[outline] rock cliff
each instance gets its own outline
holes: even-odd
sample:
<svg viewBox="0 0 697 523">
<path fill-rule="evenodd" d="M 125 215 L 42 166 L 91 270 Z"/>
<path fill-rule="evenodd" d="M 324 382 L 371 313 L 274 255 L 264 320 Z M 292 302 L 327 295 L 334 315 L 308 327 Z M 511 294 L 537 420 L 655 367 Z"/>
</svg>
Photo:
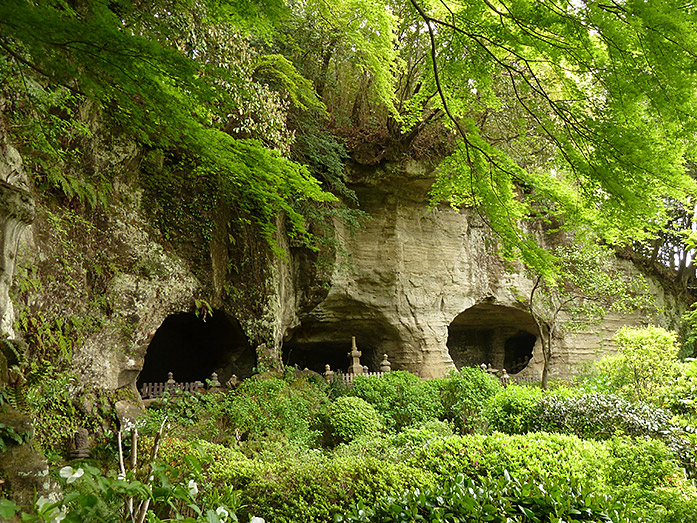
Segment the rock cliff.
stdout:
<svg viewBox="0 0 697 523">
<path fill-rule="evenodd" d="M 363 228 L 354 232 L 336 220 L 333 234 L 338 243 L 321 269 L 317 253 L 284 240 L 282 219 L 278 225 L 277 244 L 287 255 L 275 257 L 253 227 L 220 206 L 207 242 L 194 242 L 194 236 L 171 239 L 154 218 L 153 203 L 139 179 L 163 167 L 163 159 L 151 159 L 132 145 L 112 138 L 111 142 L 94 144 L 93 169 L 118 171 L 107 204 L 94 209 L 37 189 L 22 172 L 22 159 L 11 144 L 5 144 L 3 158 L 4 270 L 0 283 L 0 303 L 5 336 L 26 338 L 32 351 L 41 356 L 57 345 L 84 387 L 105 390 L 133 389 L 139 381 L 164 381 L 171 370 L 180 381 L 205 380 L 213 370 L 223 379 L 249 376 L 253 371 L 288 364 L 321 372 L 327 363 L 334 369 L 346 369 L 351 336 L 356 336 L 365 364 L 376 371 L 385 353 L 394 367 L 426 377 L 439 376 L 456 367 L 485 363 L 524 376 L 539 377 L 542 366 L 538 328 L 521 300 L 533 284 L 519 265 L 504 262 L 496 253 L 495 239 L 474 211 L 427 205 L 433 172 L 423 164 L 408 162 L 354 171 L 352 184 L 362 210 L 370 216 Z M 559 339 L 550 370 L 553 376 L 567 377 L 584 362 L 611 348 L 607 343 L 619 326 L 647 321 L 645 317 L 608 314 L 600 325 L 585 332 L 567 333 Z M 650 283 L 662 314 L 650 320 L 673 327 L 681 307 L 675 298 L 665 293 L 657 279 Z M 617 260 L 632 270 L 630 262 Z"/>
<path fill-rule="evenodd" d="M 383 353 L 387 353 L 394 368 L 408 370 L 424 377 L 440 376 L 456 366 L 485 364 L 539 380 L 543 365 L 538 328 L 521 298 L 529 296 L 532 283 L 520 265 L 507 263 L 496 254 L 496 241 L 483 221 L 471 210 L 455 210 L 447 206 L 428 207 L 428 195 L 433 175 L 422 164 L 408 164 L 356 178 L 355 188 L 362 209 L 371 216 L 366 227 L 354 234 L 338 227 L 347 264 L 335 266 L 328 295 L 315 309 L 299 318 L 299 324 L 289 329 L 284 340 L 284 355 L 288 361 L 320 370 L 317 353 L 323 350 L 325 363 L 341 368 L 346 366 L 347 339 L 354 335 L 368 365 L 376 370 Z M 656 299 L 656 313 L 651 315 L 608 313 L 598 325 L 586 330 L 567 330 L 558 338 L 550 367 L 551 377 L 566 377 L 581 369 L 582 364 L 612 349 L 611 338 L 621 326 L 655 322 L 670 327 L 676 326 L 681 308 L 678 299 L 665 292 L 659 280 L 649 278 L 649 286 Z M 639 273 L 630 262 L 618 259 L 616 263 L 631 273 Z"/>
</svg>

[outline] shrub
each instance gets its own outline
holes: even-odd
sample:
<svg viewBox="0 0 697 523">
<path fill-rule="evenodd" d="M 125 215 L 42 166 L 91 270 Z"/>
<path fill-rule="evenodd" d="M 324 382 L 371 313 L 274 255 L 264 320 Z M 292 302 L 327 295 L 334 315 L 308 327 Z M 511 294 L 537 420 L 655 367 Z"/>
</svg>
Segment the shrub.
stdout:
<svg viewBox="0 0 697 523">
<path fill-rule="evenodd" d="M 350 512 L 335 515 L 335 523 L 354 523 L 374 521 L 400 521 L 462 522 L 485 521 L 505 523 L 513 521 L 529 521 L 533 522 L 552 521 L 608 521 L 621 522 L 640 521 L 633 514 L 625 514 L 623 508 L 607 496 L 598 494 L 590 487 L 562 480 L 537 481 L 528 479 L 521 481 L 504 472 L 500 478 L 481 478 L 476 482 L 462 475 L 446 479 L 444 483 L 435 488 L 417 489 L 394 496 L 383 497 L 373 506 L 358 502 Z"/>
<path fill-rule="evenodd" d="M 162 456 L 169 465 L 180 471 L 182 477 L 187 474 L 192 462 L 200 462 L 200 482 L 203 499 L 212 499 L 216 493 L 231 489 L 237 494 L 237 514 L 242 516 L 239 521 L 248 521 L 251 514 L 276 523 L 321 522 L 331 521 L 333 513 L 347 511 L 351 504 L 360 501 L 370 504 L 381 496 L 422 485 L 431 486 L 433 480 L 423 471 L 405 464 L 393 463 L 370 456 L 363 457 L 356 454 L 328 455 L 316 450 L 298 450 L 275 456 L 273 460 L 266 460 L 262 454 L 250 459 L 237 450 L 204 442 L 195 443 L 170 438 L 162 444 Z"/>
<path fill-rule="evenodd" d="M 317 442 L 320 434 L 319 425 L 319 417 L 328 399 L 325 390 L 318 385 L 304 380 L 287 381 L 275 378 L 265 379 L 251 378 L 244 381 L 240 387 L 227 397 L 224 406 L 223 413 L 229 431 L 237 435 L 237 438 L 247 441 L 247 445 L 253 447 L 257 445 L 264 446 L 273 441 L 287 442 L 306 447 L 313 447 Z"/>
<path fill-rule="evenodd" d="M 600 484 L 604 482 L 602 464 L 607 460 L 607 451 L 602 443 L 582 440 L 575 436 L 558 434 L 536 433 L 524 435 L 510 435 L 496 433 L 485 436 L 477 435 L 444 437 L 428 441 L 413 449 L 411 455 L 405 458 L 406 464 L 424 469 L 440 478 L 454 477 L 458 474 L 463 474 L 475 480 L 480 477 L 500 477 L 506 469 L 511 475 L 521 478 L 531 477 L 535 479 L 550 478 L 573 480 L 583 483 Z"/>
<path fill-rule="evenodd" d="M 613 492 L 616 499 L 643 516 L 648 522 L 676 522 L 697 521 L 697 492 L 693 484 L 685 476 L 684 472 L 671 453 L 661 441 L 646 439 L 636 439 L 625 437 L 617 437 L 607 441 L 608 458 L 604 465 L 606 473 L 608 488 Z"/>
<path fill-rule="evenodd" d="M 625 327 L 619 330 L 614 338 L 618 348 L 618 354 L 603 358 L 595 364 L 600 373 L 599 378 L 604 381 L 618 393 L 632 400 L 649 401 L 661 404 L 659 394 L 663 387 L 673 382 L 678 374 L 678 354 L 679 348 L 676 343 L 676 334 L 657 327 L 652 326 L 644 328 L 633 328 Z"/>
<path fill-rule="evenodd" d="M 537 420 L 539 409 L 539 401 L 546 393 L 541 389 L 511 385 L 497 393 L 486 406 L 483 413 L 490 430 L 499 431 L 514 434 L 520 434 L 537 430 Z"/>
<path fill-rule="evenodd" d="M 348 442 L 363 436 L 375 436 L 383 430 L 384 426 L 380 415 L 373 406 L 361 398 L 347 396 L 338 398 L 330 405 L 328 413 L 328 423 L 333 440 L 338 443 Z"/>
<path fill-rule="evenodd" d="M 663 485 L 666 478 L 675 478 L 683 475 L 680 466 L 673 455 L 662 441 L 647 439 L 637 439 L 624 436 L 611 438 L 606 444 L 608 455 L 607 462 L 603 465 L 607 471 L 607 483 L 614 487 L 625 485 L 635 490 L 652 491 Z"/>
<path fill-rule="evenodd" d="M 371 404 L 382 416 L 388 429 L 395 431 L 399 431 L 406 427 L 419 424 L 431 420 L 438 419 L 442 409 L 440 403 L 437 390 L 426 382 L 411 373 L 402 371 L 394 371 L 382 377 L 368 376 L 357 376 L 353 383 L 353 388 L 349 389 L 348 395 L 359 397 Z"/>
<path fill-rule="evenodd" d="M 461 433 L 471 433 L 483 427 L 482 411 L 490 399 L 503 388 L 497 378 L 477 367 L 464 367 L 459 371 L 453 371 L 445 377 L 428 381 L 428 385 L 436 389 L 439 395 L 442 408 L 441 419 L 452 422 L 453 426 Z"/>
<path fill-rule="evenodd" d="M 678 375 L 676 379 L 668 385 L 664 387 L 661 393 L 663 405 L 672 411 L 687 416 L 696 422 L 697 415 L 697 361 L 691 361 L 678 364 Z"/>
<path fill-rule="evenodd" d="M 618 433 L 639 437 L 648 437 L 662 440 L 679 459 L 692 475 L 695 471 L 695 460 L 693 446 L 687 434 L 678 426 L 673 423 L 671 414 L 664 410 L 645 403 L 633 403 L 614 395 L 596 393 L 564 397 L 549 395 L 540 400 L 537 426 L 539 430 L 551 431 L 575 434 L 584 438 L 607 439 Z"/>
<path fill-rule="evenodd" d="M 323 522 L 331 521 L 333 513 L 347 511 L 352 503 L 360 502 L 370 506 L 383 496 L 422 486 L 432 486 L 432 481 L 423 471 L 398 463 L 394 463 L 372 458 L 361 458 L 353 456 L 325 458 L 318 454 L 314 456 L 302 456 L 276 464 L 266 475 L 256 477 L 244 490 L 244 498 L 249 512 L 261 516 L 274 523 Z"/>
<path fill-rule="evenodd" d="M 193 440 L 204 439 L 229 445 L 242 444 L 251 452 L 258 448 L 266 448 L 276 443 L 290 444 L 295 446 L 310 447 L 315 446 L 321 433 L 320 417 L 328 400 L 326 385 L 314 383 L 304 379 L 252 378 L 246 380 L 234 391 L 215 393 L 189 393 L 167 396 L 148 409 L 149 429 L 157 428 L 166 416 L 171 426 L 170 435 Z"/>
</svg>

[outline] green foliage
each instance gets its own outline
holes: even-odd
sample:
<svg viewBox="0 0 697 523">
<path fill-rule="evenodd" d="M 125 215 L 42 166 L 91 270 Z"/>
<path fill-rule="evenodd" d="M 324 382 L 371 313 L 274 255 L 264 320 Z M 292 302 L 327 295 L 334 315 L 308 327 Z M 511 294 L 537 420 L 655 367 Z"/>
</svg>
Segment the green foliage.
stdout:
<svg viewBox="0 0 697 523">
<path fill-rule="evenodd" d="M 262 447 L 272 441 L 287 442 L 303 447 L 313 447 L 320 435 L 317 419 L 326 399 L 319 385 L 301 380 L 290 382 L 276 378 L 266 379 L 251 379 L 244 381 L 229 399 L 224 408 L 224 413 L 229 429 L 239 433 L 247 439 L 247 444 Z"/>
<path fill-rule="evenodd" d="M 442 407 L 441 418 L 452 422 L 456 429 L 462 433 L 473 432 L 480 428 L 483 422 L 482 411 L 493 396 L 501 390 L 501 383 L 497 378 L 479 368 L 464 367 L 458 371 L 453 371 L 446 377 L 428 381 L 429 386 L 434 387 L 438 390 Z"/>
<path fill-rule="evenodd" d="M 441 410 L 438 394 L 438 390 L 411 373 L 402 371 L 394 371 L 382 377 L 366 376 L 357 376 L 353 383 L 353 387 L 348 391 L 348 395 L 355 396 L 363 399 L 375 407 L 384 419 L 386 427 L 390 430 L 397 431 L 412 425 L 416 425 L 426 421 L 438 418 Z"/>
<path fill-rule="evenodd" d="M 666 387 L 663 390 L 661 394 L 664 407 L 668 408 L 673 412 L 688 416 L 692 420 L 697 419 L 697 361 L 681 362 L 677 366 L 678 370 L 676 379 Z"/>
<path fill-rule="evenodd" d="M 549 393 L 536 389 L 510 386 L 493 398 L 485 411 L 490 429 L 512 434 L 522 434 L 540 431 L 573 434 L 586 439 L 608 439 L 620 433 L 638 438 L 652 438 L 663 442 L 690 472 L 694 474 L 694 448 L 687 430 L 682 428 L 670 412 L 646 403 L 633 402 L 616 395 L 605 392 L 587 392 L 562 389 Z"/>
<path fill-rule="evenodd" d="M 286 58 L 276 55 L 261 56 L 253 67 L 245 53 L 245 45 L 234 46 L 240 39 L 232 22 L 250 22 L 248 17 L 227 18 L 229 3 L 186 2 L 173 14 L 166 5 L 157 5 L 149 12 L 138 10 L 125 1 L 106 4 L 97 0 L 84 3 L 78 10 L 50 3 L 37 6 L 23 0 L 14 0 L 0 8 L 3 32 L 7 37 L 1 47 L 4 60 L 13 74 L 48 81 L 50 94 L 58 84 L 79 95 L 79 103 L 88 100 L 117 127 L 142 144 L 183 155 L 205 179 L 211 180 L 220 200 L 238 204 L 257 219 L 267 239 L 271 240 L 278 211 L 288 214 L 292 232 L 306 239 L 307 232 L 295 202 L 304 200 L 333 201 L 333 196 L 322 191 L 304 167 L 291 161 L 273 148 L 287 149 L 289 139 L 284 127 L 280 94 L 271 91 L 265 82 L 271 77 L 301 108 L 322 107 L 307 80 L 301 77 Z M 93 203 L 99 199 L 103 177 L 97 174 L 95 181 L 78 178 L 59 169 L 48 176 L 69 196 L 80 194 Z M 80 154 L 81 146 L 63 139 L 58 145 L 41 142 L 35 148 L 57 158 L 60 168 L 65 167 L 64 150 Z M 64 113 L 57 122 L 77 126 L 81 119 Z M 281 11 L 261 9 L 259 13 L 279 15 Z M 259 82 L 251 80 L 255 70 L 262 77 Z M 68 109 L 75 110 L 77 103 L 69 102 Z M 60 109 L 54 99 L 49 106 Z M 52 122 L 49 114 L 42 121 Z"/>
<path fill-rule="evenodd" d="M 506 469 L 516 477 L 531 477 L 535 479 L 553 478 L 560 481 L 565 479 L 586 484 L 598 484 L 604 481 L 604 464 L 607 452 L 602 442 L 586 441 L 572 435 L 541 433 L 531 433 L 524 435 L 511 435 L 494 433 L 488 435 L 476 435 L 441 437 L 429 440 L 414 448 L 404 461 L 408 464 L 428 471 L 440 478 L 454 477 L 458 474 L 464 474 L 476 481 L 478 477 L 500 477 Z"/>
<path fill-rule="evenodd" d="M 8 446 L 26 443 L 30 437 L 30 432 L 26 431 L 19 431 L 14 427 L 4 423 L 0 423 L 0 453 L 7 451 Z"/>
<path fill-rule="evenodd" d="M 642 328 L 625 327 L 619 330 L 613 338 L 617 345 L 618 353 L 614 356 L 606 356 L 594 364 L 600 372 L 599 378 L 607 382 L 611 388 L 629 399 L 662 403 L 659 396 L 664 389 L 672 388 L 677 377 L 679 369 L 677 356 L 679 349 L 676 343 L 676 334 L 654 326 Z"/>
<path fill-rule="evenodd" d="M 523 434 L 537 429 L 536 421 L 539 411 L 539 402 L 544 396 L 544 391 L 537 388 L 510 386 L 501 391 L 493 397 L 484 411 L 490 430 L 519 434 Z"/>
<path fill-rule="evenodd" d="M 681 355 L 685 357 L 692 357 L 697 356 L 697 303 L 693 303 L 681 316 L 681 331 L 683 334 Z"/>
<path fill-rule="evenodd" d="M 673 420 L 673 416 L 664 410 L 644 403 L 633 403 L 615 395 L 599 393 L 592 394 L 553 394 L 539 395 L 534 402 L 528 401 L 523 408 L 510 408 L 511 404 L 517 407 L 520 403 L 503 398 L 500 407 L 490 412 L 490 417 L 503 412 L 503 417 L 494 424 L 496 428 L 508 433 L 523 433 L 531 431 L 544 431 L 571 434 L 590 439 L 607 439 L 616 434 L 625 434 L 639 438 L 643 437 L 654 438 L 664 442 L 687 469 L 694 475 L 694 448 L 687 435 Z M 493 404 L 498 405 L 495 397 Z"/>
<path fill-rule="evenodd" d="M 361 437 L 375 437 L 384 429 L 381 417 L 372 405 L 359 397 L 345 396 L 337 399 L 330 406 L 327 414 L 329 430 L 334 440 L 340 443 L 345 443 Z"/>
<path fill-rule="evenodd" d="M 47 360 L 30 361 L 23 369 L 22 367 L 20 392 L 16 390 L 15 394 L 21 394 L 24 402 L 22 410 L 31 416 L 34 431 L 33 440 L 49 458 L 58 458 L 67 447 L 77 428 L 82 427 L 95 434 L 114 422 L 114 414 L 106 394 L 92 393 L 93 409 L 87 410 L 78 408 L 78 396 L 85 397 L 91 396 L 88 387 L 81 386 L 76 376 Z"/>
<path fill-rule="evenodd" d="M 156 464 L 152 470 L 152 477 L 146 483 L 129 475 L 125 477 L 116 477 L 104 474 L 96 467 L 83 463 L 77 470 L 70 466 L 63 467 L 60 472 L 63 496 L 55 502 L 43 497 L 37 499 L 31 510 L 24 512 L 22 508 L 5 500 L 0 500 L 0 515 L 8 519 L 14 515 L 21 517 L 21 522 L 38 523 L 64 521 L 71 523 L 79 523 L 89 521 L 111 522 L 126 521 L 128 517 L 125 507 L 128 499 L 136 508 L 146 501 L 150 507 L 145 512 L 148 521 L 155 523 L 176 520 L 191 522 L 225 523 L 224 513 L 229 517 L 228 522 L 238 522 L 235 511 L 223 504 L 211 507 L 207 500 L 198 495 L 198 486 L 192 478 L 187 481 L 172 481 L 167 467 Z"/>
<path fill-rule="evenodd" d="M 55 454 L 62 449 L 79 425 L 80 417 L 73 401 L 73 397 L 78 385 L 77 378 L 71 374 L 60 372 L 50 361 L 44 360 L 40 362 L 31 364 L 27 372 L 27 399 L 34 422 L 35 436 L 37 442 L 44 451 L 49 454 Z"/>
<path fill-rule="evenodd" d="M 433 489 L 418 489 L 395 496 L 382 497 L 375 506 L 359 503 L 348 513 L 336 515 L 334 521 L 338 523 L 381 521 L 407 522 L 412 521 L 445 522 L 479 522 L 486 521 L 506 523 L 512 521 L 538 522 L 555 521 L 579 522 L 584 521 L 609 521 L 620 522 L 639 521 L 633 514 L 626 514 L 622 506 L 608 496 L 599 495 L 591 486 L 584 486 L 562 480 L 533 481 L 529 479 L 520 481 L 505 471 L 499 478 L 483 478 L 475 482 L 461 475 L 445 479 L 444 483 Z"/>
<path fill-rule="evenodd" d="M 669 449 L 661 441 L 645 439 L 632 439 L 624 437 L 611 438 L 607 443 L 608 460 L 604 465 L 607 472 L 607 483 L 615 498 L 644 517 L 647 521 L 674 522 L 691 521 L 697 513 L 697 503 L 694 484 L 687 479 Z"/>
<path fill-rule="evenodd" d="M 500 479 L 507 470 L 512 476 L 543 484 L 574 484 L 583 489 L 591 488 L 596 494 L 611 494 L 618 504 L 645 517 L 647 521 L 679 521 L 679 519 L 664 518 L 665 514 L 691 514 L 695 505 L 694 487 L 671 451 L 661 441 L 623 436 L 612 437 L 605 441 L 582 440 L 576 436 L 544 433 L 531 433 L 511 436 L 495 433 L 487 436 L 440 437 L 423 440 L 410 448 L 406 462 L 432 472 L 445 480 L 461 473 L 476 483 L 488 478 Z"/>
<path fill-rule="evenodd" d="M 300 163 L 307 165 L 313 175 L 325 184 L 325 188 L 352 201 L 356 201 L 356 194 L 346 186 L 345 181 L 346 174 L 345 167 L 349 157 L 344 146 L 322 123 L 321 114 L 303 113 L 294 116 L 297 121 L 294 122 L 296 140 L 292 147 L 293 157 Z"/>
<path fill-rule="evenodd" d="M 534 283 L 528 297 L 518 296 L 519 300 L 526 306 L 538 326 L 544 363 L 542 378 L 542 388 L 547 386 L 549 363 L 555 349 L 555 340 L 565 331 L 577 331 L 599 323 L 609 311 L 624 313 L 640 310 L 645 313 L 654 310 L 653 297 L 643 276 L 629 275 L 622 267 L 611 249 L 592 241 L 576 238 L 572 246 L 558 246 L 549 253 L 554 256 L 558 271 L 554 274 L 537 273 L 532 275 Z"/>
<path fill-rule="evenodd" d="M 430 483 L 424 474 L 414 468 L 370 458 L 351 457 L 339 457 L 328 460 L 303 456 L 302 460 L 287 460 L 269 469 L 265 475 L 254 477 L 245 490 L 248 510 L 269 520 L 281 523 L 293 523 L 299 520 L 318 523 L 329 521 L 334 513 L 347 509 L 352 502 L 359 501 L 372 505 L 379 496 Z"/>
<path fill-rule="evenodd" d="M 680 467 L 671 451 L 661 441 L 648 439 L 621 437 L 615 437 L 608 440 L 606 446 L 609 460 L 605 466 L 608 485 L 615 487 L 624 486 L 644 491 L 652 491 L 663 485 L 666 479 L 675 476 L 682 476 Z"/>
<path fill-rule="evenodd" d="M 239 492 L 239 515 L 243 517 L 253 514 L 274 522 L 293 523 L 301 520 L 318 523 L 329 521 L 335 512 L 347 510 L 352 502 L 359 500 L 371 504 L 380 496 L 431 483 L 428 476 L 416 468 L 359 455 L 327 455 L 316 451 L 284 448 L 282 452 L 267 459 L 262 453 L 250 458 L 236 450 L 203 442 L 196 443 L 173 439 L 163 441 L 162 454 L 164 461 L 185 475 L 192 454 L 201 464 L 201 482 L 206 492 L 227 486 Z"/>
<path fill-rule="evenodd" d="M 173 425 L 170 431 L 172 435 L 188 439 L 202 439 L 234 445 L 240 445 L 246 452 L 267 451 L 271 453 L 281 449 L 286 445 L 301 448 L 313 447 L 318 441 L 322 433 L 320 420 L 327 398 L 324 385 L 302 380 L 271 378 L 252 378 L 244 381 L 235 391 L 215 393 L 199 393 L 167 394 L 150 408 L 148 426 L 152 429 L 158 426 L 165 418 Z"/>
<path fill-rule="evenodd" d="M 457 151 L 443 163 L 433 193 L 433 201 L 476 206 L 501 241 L 503 254 L 518 259 L 545 276 L 553 273 L 554 260 L 539 247 L 533 231 L 520 225 L 534 216 L 551 227 L 593 231 L 609 244 L 622 244 L 631 239 L 651 237 L 653 228 L 666 219 L 666 195 L 687 203 L 695 191 L 695 183 L 686 172 L 684 159 L 695 156 L 690 137 L 695 122 L 680 115 L 693 113 L 696 105 L 694 78 L 689 69 L 697 44 L 692 27 L 695 15 L 693 7 L 671 1 L 654 3 L 628 2 L 617 6 L 593 2 L 558 4 L 525 0 L 505 5 L 481 0 L 465 3 L 412 1 L 431 38 L 431 62 L 441 103 L 459 140 Z M 684 138 L 683 145 L 676 149 L 671 145 Z"/>
</svg>

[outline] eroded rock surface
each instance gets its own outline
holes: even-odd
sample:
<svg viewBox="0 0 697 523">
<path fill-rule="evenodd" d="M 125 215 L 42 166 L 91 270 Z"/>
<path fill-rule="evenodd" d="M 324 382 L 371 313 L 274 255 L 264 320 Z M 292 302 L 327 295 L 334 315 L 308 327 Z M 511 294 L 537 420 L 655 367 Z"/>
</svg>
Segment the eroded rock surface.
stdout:
<svg viewBox="0 0 697 523">
<path fill-rule="evenodd" d="M 288 330 L 284 343 L 284 357 L 289 361 L 321 372 L 326 362 L 334 369 L 346 369 L 351 337 L 355 335 L 365 363 L 373 370 L 377 370 L 382 353 L 387 353 L 394 369 L 407 370 L 424 377 L 440 376 L 455 367 L 485 363 L 499 369 L 507 367 L 522 376 L 540 377 L 543 365 L 538 328 L 520 298 L 529 295 L 532 284 L 518 264 L 507 264 L 497 255 L 494 239 L 480 217 L 471 210 L 455 210 L 447 206 L 428 207 L 428 190 L 433 180 L 424 171 L 398 173 L 378 183 L 363 183 L 356 186 L 361 208 L 372 216 L 364 230 L 354 233 L 339 229 L 349 269 L 336 267 L 327 297 L 311 312 L 301 317 L 298 326 Z M 598 357 L 602 351 L 613 350 L 609 341 L 620 326 L 641 324 L 649 318 L 611 313 L 600 324 L 585 331 L 567 333 L 559 339 L 550 365 L 551 377 L 566 377 L 584 361 Z M 671 301 L 654 281 L 653 286 L 660 307 Z M 662 317 L 655 320 L 669 325 L 674 318 Z M 669 303 L 668 310 L 676 309 L 675 302 Z"/>
</svg>

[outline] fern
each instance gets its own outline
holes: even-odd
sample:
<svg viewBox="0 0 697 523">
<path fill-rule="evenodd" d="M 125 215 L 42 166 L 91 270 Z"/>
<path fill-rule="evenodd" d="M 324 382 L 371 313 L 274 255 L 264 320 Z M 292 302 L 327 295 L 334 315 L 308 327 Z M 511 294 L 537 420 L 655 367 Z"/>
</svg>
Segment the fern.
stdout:
<svg viewBox="0 0 697 523">
<path fill-rule="evenodd" d="M 2 395 L 5 402 L 17 410 L 24 413 L 30 413 L 30 409 L 27 397 L 26 386 L 22 385 L 12 385 L 5 388 Z"/>
</svg>

